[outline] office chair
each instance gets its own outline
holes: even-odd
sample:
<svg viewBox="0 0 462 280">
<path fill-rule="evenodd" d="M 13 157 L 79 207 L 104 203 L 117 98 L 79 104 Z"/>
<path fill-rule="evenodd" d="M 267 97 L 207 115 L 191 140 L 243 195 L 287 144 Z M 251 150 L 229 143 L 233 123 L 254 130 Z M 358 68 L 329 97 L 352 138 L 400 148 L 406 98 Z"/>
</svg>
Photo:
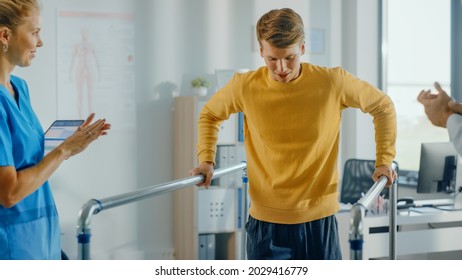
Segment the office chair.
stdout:
<svg viewBox="0 0 462 280">
<path fill-rule="evenodd" d="M 364 194 L 373 186 L 374 182 L 372 178 L 372 175 L 375 169 L 375 160 L 355 159 L 350 159 L 345 162 L 342 183 L 340 193 L 340 202 L 347 204 L 354 204 L 362 197 L 362 193 Z M 384 194 L 384 198 L 388 199 L 389 195 L 389 191 L 387 187 L 381 192 Z M 396 166 L 398 166 L 395 161 Z"/>
</svg>

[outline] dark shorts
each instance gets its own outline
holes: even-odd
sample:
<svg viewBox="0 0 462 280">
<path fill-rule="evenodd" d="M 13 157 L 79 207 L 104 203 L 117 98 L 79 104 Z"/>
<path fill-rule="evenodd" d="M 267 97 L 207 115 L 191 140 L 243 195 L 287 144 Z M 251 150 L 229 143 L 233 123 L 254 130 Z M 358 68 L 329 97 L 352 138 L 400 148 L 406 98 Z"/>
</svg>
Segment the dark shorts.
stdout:
<svg viewBox="0 0 462 280">
<path fill-rule="evenodd" d="M 300 224 L 278 224 L 260 221 L 250 217 L 245 227 L 247 234 L 247 242 L 246 246 L 247 252 L 247 259 L 252 260 L 263 260 L 267 259 L 280 260 L 338 260 L 342 259 L 339 239 L 338 234 L 337 218 L 333 215 L 317 220 Z"/>
</svg>

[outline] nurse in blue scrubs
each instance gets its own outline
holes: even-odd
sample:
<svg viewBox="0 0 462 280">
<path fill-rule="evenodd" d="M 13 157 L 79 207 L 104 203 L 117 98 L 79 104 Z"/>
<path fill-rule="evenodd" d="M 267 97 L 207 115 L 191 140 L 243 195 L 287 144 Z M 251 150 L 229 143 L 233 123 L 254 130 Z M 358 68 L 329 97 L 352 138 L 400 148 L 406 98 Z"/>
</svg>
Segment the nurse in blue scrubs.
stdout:
<svg viewBox="0 0 462 280">
<path fill-rule="evenodd" d="M 51 190 L 47 180 L 65 160 L 85 150 L 93 141 L 106 134 L 111 127 L 103 118 L 93 122 L 94 114 L 90 115 L 81 127 L 60 145 L 44 157 L 44 132 L 38 119 L 31 107 L 28 86 L 24 80 L 11 74 L 15 66 L 28 67 L 35 56 L 37 49 L 43 45 L 40 35 L 40 7 L 37 0 L 0 0 L 0 259 L 61 259 L 61 247 L 59 219 Z"/>
</svg>

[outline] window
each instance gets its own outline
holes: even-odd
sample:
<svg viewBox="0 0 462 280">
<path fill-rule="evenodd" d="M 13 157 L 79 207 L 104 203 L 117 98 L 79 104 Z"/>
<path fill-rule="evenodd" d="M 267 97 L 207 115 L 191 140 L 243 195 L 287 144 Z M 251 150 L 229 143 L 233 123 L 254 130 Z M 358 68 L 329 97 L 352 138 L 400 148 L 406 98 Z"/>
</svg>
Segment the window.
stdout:
<svg viewBox="0 0 462 280">
<path fill-rule="evenodd" d="M 382 83 L 383 89 L 391 97 L 395 104 L 397 114 L 398 128 L 397 151 L 396 160 L 402 170 L 419 170 L 420 147 L 422 142 L 444 142 L 449 140 L 446 129 L 434 127 L 429 121 L 424 113 L 423 106 L 415 100 L 422 89 L 430 89 L 434 91 L 433 81 L 438 81 L 449 95 L 451 92 L 451 0 L 408 0 L 404 1 L 390 0 L 382 0 L 382 34 L 383 74 Z"/>
</svg>

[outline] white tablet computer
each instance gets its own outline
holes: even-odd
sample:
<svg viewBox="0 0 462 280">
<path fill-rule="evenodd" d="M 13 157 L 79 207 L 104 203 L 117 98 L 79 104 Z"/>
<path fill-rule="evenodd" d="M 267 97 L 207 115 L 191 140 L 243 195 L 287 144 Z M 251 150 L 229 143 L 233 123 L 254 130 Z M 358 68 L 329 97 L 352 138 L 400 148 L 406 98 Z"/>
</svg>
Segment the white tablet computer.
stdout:
<svg viewBox="0 0 462 280">
<path fill-rule="evenodd" d="M 55 120 L 45 133 L 45 155 L 56 147 L 68 137 L 74 133 L 80 125 L 84 124 L 84 120 Z"/>
</svg>

